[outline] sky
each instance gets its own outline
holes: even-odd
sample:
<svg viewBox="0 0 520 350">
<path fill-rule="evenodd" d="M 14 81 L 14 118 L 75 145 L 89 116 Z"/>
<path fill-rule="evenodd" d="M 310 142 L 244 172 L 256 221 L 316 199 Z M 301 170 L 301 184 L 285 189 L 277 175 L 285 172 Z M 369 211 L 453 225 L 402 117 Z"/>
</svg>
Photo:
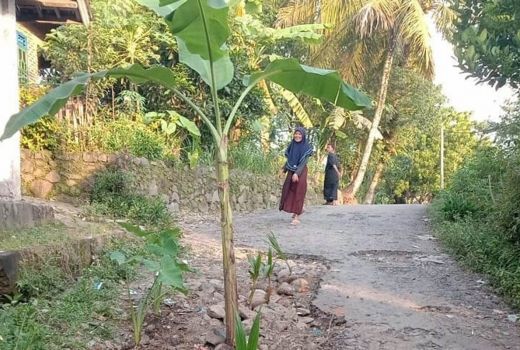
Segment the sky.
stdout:
<svg viewBox="0 0 520 350">
<path fill-rule="evenodd" d="M 475 79 L 465 79 L 466 75 L 457 67 L 457 59 L 455 58 L 451 44 L 444 40 L 438 32 L 432 31 L 432 40 L 433 52 L 436 70 L 435 78 L 434 82 L 442 86 L 442 90 L 449 100 L 449 102 L 457 111 L 464 112 L 466 111 L 471 112 L 474 119 L 480 121 L 491 120 L 498 121 L 502 112 L 501 106 L 509 99 L 513 96 L 512 90 L 506 86 L 498 90 L 498 91 L 486 84 L 477 84 Z"/>
</svg>

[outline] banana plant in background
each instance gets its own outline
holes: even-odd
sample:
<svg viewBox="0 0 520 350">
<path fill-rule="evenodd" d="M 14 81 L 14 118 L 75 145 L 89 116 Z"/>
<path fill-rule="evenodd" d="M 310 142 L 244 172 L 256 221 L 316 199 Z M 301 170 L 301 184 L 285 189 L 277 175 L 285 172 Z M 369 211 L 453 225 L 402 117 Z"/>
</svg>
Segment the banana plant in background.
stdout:
<svg viewBox="0 0 520 350">
<path fill-rule="evenodd" d="M 257 72 L 244 79 L 245 88 L 228 115 L 224 116 L 221 112 L 218 91 L 227 86 L 233 78 L 234 68 L 226 43 L 230 36 L 230 28 L 228 22 L 230 6 L 235 6 L 238 1 L 220 0 L 139 0 L 139 2 L 163 17 L 176 39 L 178 48 L 180 62 L 197 72 L 210 89 L 213 109 L 211 116 L 206 113 L 181 91 L 177 87 L 175 74 L 170 68 L 163 66 L 156 66 L 145 68 L 138 64 L 91 73 L 81 73 L 73 79 L 57 87 L 33 104 L 10 118 L 1 139 L 7 139 L 16 133 L 22 127 L 36 121 L 43 116 L 55 114 L 70 97 L 82 93 L 89 81 L 107 78 L 127 78 L 136 84 L 155 83 L 165 87 L 191 107 L 208 128 L 216 146 L 216 156 L 217 180 L 221 211 L 222 246 L 224 275 L 226 342 L 230 345 L 235 344 L 235 315 L 238 309 L 237 299 L 237 288 L 229 179 L 228 150 L 228 136 L 242 101 L 255 85 L 264 80 L 277 84 L 294 93 L 303 93 L 322 100 L 331 102 L 348 110 L 358 110 L 371 106 L 372 100 L 353 87 L 345 83 L 336 71 L 306 66 L 291 58 L 278 59 L 268 64 L 263 71 Z"/>
<path fill-rule="evenodd" d="M 198 162 L 201 151 L 200 142 L 201 134 L 199 129 L 193 121 L 181 115 L 177 111 L 169 110 L 164 112 L 147 112 L 144 117 L 146 123 L 151 123 L 158 122 L 160 130 L 168 141 L 172 143 L 172 153 L 175 155 L 179 155 L 182 146 L 188 134 L 191 136 L 191 141 L 189 146 L 185 149 L 190 164 L 190 168 L 193 168 Z M 184 137 L 179 131 L 180 129 L 185 130 Z"/>
</svg>

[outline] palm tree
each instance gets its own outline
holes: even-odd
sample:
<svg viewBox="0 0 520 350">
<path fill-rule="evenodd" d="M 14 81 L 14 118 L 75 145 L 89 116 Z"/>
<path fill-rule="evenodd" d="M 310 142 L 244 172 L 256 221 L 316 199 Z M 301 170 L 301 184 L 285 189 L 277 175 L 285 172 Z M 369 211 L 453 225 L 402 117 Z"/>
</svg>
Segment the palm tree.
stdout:
<svg viewBox="0 0 520 350">
<path fill-rule="evenodd" d="M 433 78 L 434 68 L 428 22 L 428 16 L 432 17 L 438 30 L 447 36 L 450 32 L 455 15 L 444 0 L 292 0 L 279 12 L 278 25 L 283 26 L 319 21 L 332 25 L 332 28 L 325 33 L 325 39 L 322 44 L 311 52 L 311 60 L 313 64 L 325 64 L 337 67 L 342 73 L 345 80 L 358 84 L 362 82 L 367 68 L 382 64 L 381 80 L 376 102 L 376 107 L 360 163 L 355 177 L 344 193 L 347 200 L 352 199 L 363 182 L 380 122 L 383 114 L 390 75 L 396 57 L 400 57 L 405 65 L 417 71 L 427 78 Z"/>
</svg>

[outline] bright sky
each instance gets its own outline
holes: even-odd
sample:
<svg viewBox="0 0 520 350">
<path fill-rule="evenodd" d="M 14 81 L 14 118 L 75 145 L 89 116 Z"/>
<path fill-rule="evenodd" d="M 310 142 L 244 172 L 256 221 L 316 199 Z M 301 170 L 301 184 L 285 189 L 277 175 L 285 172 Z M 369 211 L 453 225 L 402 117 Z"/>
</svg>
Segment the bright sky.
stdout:
<svg viewBox="0 0 520 350">
<path fill-rule="evenodd" d="M 471 112 L 475 120 L 482 121 L 490 119 L 497 121 L 502 113 L 501 106 L 514 95 L 512 91 L 509 87 L 504 87 L 497 91 L 488 85 L 484 84 L 477 85 L 475 79 L 466 79 L 461 70 L 457 66 L 457 60 L 454 56 L 451 44 L 444 40 L 439 33 L 432 33 L 433 49 L 436 70 L 435 83 L 441 85 L 444 93 L 448 98 L 451 105 L 457 110 L 462 112 L 467 111 Z"/>
</svg>

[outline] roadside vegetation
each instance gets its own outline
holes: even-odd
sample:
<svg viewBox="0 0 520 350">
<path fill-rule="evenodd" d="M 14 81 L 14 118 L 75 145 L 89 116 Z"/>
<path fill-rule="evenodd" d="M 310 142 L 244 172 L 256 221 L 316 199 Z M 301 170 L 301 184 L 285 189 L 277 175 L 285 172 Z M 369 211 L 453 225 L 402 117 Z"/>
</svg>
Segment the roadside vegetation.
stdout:
<svg viewBox="0 0 520 350">
<path fill-rule="evenodd" d="M 472 270 L 485 274 L 500 293 L 506 296 L 515 307 L 520 308 L 520 143 L 520 106 L 518 102 L 510 104 L 501 122 L 493 126 L 496 133 L 495 143 L 478 149 L 473 156 L 467 159 L 461 169 L 456 172 L 447 189 L 436 198 L 432 207 L 432 211 L 436 230 L 450 251 Z"/>
</svg>

